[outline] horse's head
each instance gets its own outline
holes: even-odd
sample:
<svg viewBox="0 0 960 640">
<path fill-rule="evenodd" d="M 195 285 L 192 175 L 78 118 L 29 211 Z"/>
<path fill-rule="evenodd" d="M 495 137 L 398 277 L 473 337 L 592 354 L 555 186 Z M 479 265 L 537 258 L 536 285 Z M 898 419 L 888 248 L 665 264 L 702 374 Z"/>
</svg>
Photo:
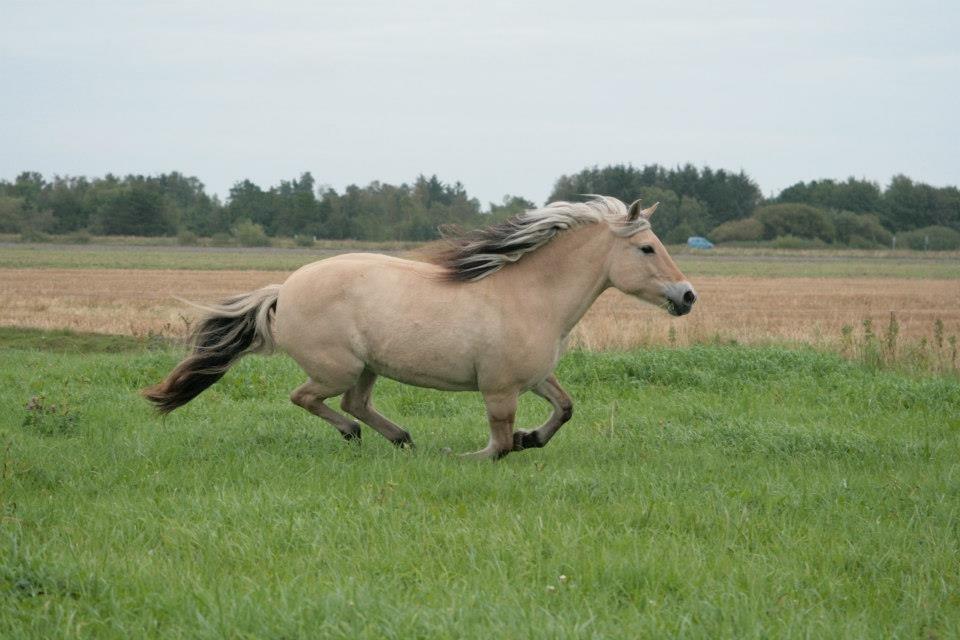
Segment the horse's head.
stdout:
<svg viewBox="0 0 960 640">
<path fill-rule="evenodd" d="M 630 206 L 624 228 L 628 230 L 637 225 L 640 230 L 628 235 L 619 234 L 610 254 L 609 277 L 611 284 L 619 290 L 655 305 L 664 307 L 671 315 L 680 316 L 690 312 L 697 296 L 691 284 L 680 271 L 660 241 L 647 224 L 636 225 L 643 220 L 648 220 L 657 207 L 658 203 L 646 209 L 641 209 L 639 199 Z"/>
</svg>

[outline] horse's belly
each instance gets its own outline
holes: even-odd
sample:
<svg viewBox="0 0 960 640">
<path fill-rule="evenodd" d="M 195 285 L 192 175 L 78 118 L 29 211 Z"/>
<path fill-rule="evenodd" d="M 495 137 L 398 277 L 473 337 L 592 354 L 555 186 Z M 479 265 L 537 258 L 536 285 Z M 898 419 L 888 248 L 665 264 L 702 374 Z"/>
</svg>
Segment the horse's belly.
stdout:
<svg viewBox="0 0 960 640">
<path fill-rule="evenodd" d="M 431 349 L 429 344 L 413 342 L 400 348 L 373 349 L 367 353 L 365 359 L 368 367 L 379 375 L 410 385 L 444 390 L 459 391 L 477 390 L 476 372 L 472 359 L 456 352 L 439 349 Z"/>
<path fill-rule="evenodd" d="M 370 363 L 370 368 L 380 376 L 386 377 L 408 385 L 447 391 L 477 391 L 477 381 L 465 378 L 458 380 L 447 375 L 436 375 L 431 372 L 422 370 L 397 369 L 384 365 Z"/>
</svg>

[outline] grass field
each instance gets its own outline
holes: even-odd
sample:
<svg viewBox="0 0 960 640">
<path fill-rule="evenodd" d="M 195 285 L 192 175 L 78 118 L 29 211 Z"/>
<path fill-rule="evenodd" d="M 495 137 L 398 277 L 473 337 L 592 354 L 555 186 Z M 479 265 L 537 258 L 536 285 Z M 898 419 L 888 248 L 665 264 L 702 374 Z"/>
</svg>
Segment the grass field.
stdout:
<svg viewBox="0 0 960 640">
<path fill-rule="evenodd" d="M 178 358 L 170 350 L 148 351 L 135 339 L 2 329 L 0 335 L 2 472 L 0 487 L 0 637 L 401 638 L 769 637 L 948 638 L 960 636 L 960 394 L 956 379 L 878 371 L 814 351 L 715 346 L 600 354 L 575 351 L 563 360 L 558 375 L 577 401 L 574 419 L 546 449 L 513 454 L 498 464 L 468 463 L 440 455 L 441 447 L 471 451 L 487 438 L 482 406 L 476 395 L 431 392 L 384 382 L 378 385 L 378 406 L 410 429 L 419 446 L 415 453 L 396 450 L 369 430 L 361 447 L 340 441 L 332 429 L 286 401 L 302 376 L 287 357 L 249 358 L 192 404 L 162 421 L 153 416 L 135 389 L 158 379 Z M 526 427 L 546 417 L 541 400 L 524 398 L 519 422 Z"/>
<path fill-rule="evenodd" d="M 38 268 L 77 269 L 232 270 L 291 271 L 307 263 L 347 251 L 367 250 L 399 254 L 410 253 L 410 249 L 400 249 L 396 243 L 381 245 L 366 243 L 324 244 L 312 249 L 180 247 L 170 246 L 13 244 L 0 244 L 0 269 Z M 671 251 L 688 276 L 818 277 L 841 278 L 854 277 L 960 279 L 960 254 L 954 252 L 936 253 L 873 251 L 787 251 L 736 249 L 720 249 L 709 252 L 690 251 L 683 247 L 672 247 Z"/>
</svg>

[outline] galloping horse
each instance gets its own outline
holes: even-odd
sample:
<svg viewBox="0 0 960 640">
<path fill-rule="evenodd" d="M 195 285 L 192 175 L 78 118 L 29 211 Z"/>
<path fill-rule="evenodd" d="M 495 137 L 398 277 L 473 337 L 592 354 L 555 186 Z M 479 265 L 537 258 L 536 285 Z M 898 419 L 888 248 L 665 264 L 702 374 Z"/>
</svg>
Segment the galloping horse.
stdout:
<svg viewBox="0 0 960 640">
<path fill-rule="evenodd" d="M 482 392 L 491 429 L 487 447 L 466 456 L 497 459 L 512 451 L 544 446 L 572 415 L 572 400 L 552 375 L 569 333 L 603 291 L 611 286 L 677 315 L 689 313 L 697 295 L 650 228 L 649 218 L 658 205 L 642 210 L 639 201 L 629 206 L 611 197 L 597 197 L 585 203 L 556 202 L 486 228 L 448 236 L 442 249 L 425 262 L 373 254 L 345 254 L 306 265 L 291 275 L 283 285 L 273 285 L 204 308 L 208 314 L 195 330 L 192 353 L 161 382 L 142 392 L 164 414 L 186 403 L 222 377 L 232 364 L 247 353 L 268 353 L 279 347 L 297 361 L 310 379 L 291 394 L 291 401 L 333 425 L 347 439 L 360 438 L 359 424 L 326 405 L 325 400 L 342 394 L 341 409 L 400 446 L 413 445 L 409 433 L 376 411 L 370 399 L 378 375 L 425 388 Z M 518 396 L 530 390 L 553 405 L 551 417 L 535 431 L 513 430 Z"/>
</svg>

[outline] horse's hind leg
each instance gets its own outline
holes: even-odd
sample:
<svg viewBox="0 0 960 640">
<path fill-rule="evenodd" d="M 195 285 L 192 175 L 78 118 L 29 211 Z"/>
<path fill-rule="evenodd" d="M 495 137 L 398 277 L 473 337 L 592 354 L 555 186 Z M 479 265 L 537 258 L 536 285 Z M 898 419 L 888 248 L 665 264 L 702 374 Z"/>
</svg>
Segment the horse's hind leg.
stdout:
<svg viewBox="0 0 960 640">
<path fill-rule="evenodd" d="M 347 391 L 344 395 L 341 402 L 341 408 L 348 413 L 377 431 L 394 444 L 401 447 L 408 446 L 412 447 L 414 443 L 408 432 L 386 418 L 374 408 L 371 401 L 372 391 L 377 375 L 368 369 L 365 369 L 354 387 Z"/>
<path fill-rule="evenodd" d="M 298 387 L 291 395 L 291 401 L 334 426 L 347 440 L 359 440 L 361 436 L 360 428 L 358 423 L 345 417 L 327 406 L 324 401 L 328 398 L 341 394 L 345 389 L 333 389 L 329 386 L 311 380 Z"/>
<path fill-rule="evenodd" d="M 513 450 L 517 451 L 529 448 L 537 448 L 545 446 L 560 428 L 564 424 L 572 418 L 573 408 L 572 399 L 559 384 L 555 377 L 552 375 L 532 389 L 534 393 L 550 402 L 553 408 L 553 412 L 546 422 L 536 430 L 528 431 L 517 430 L 513 435 L 514 441 Z"/>
</svg>

